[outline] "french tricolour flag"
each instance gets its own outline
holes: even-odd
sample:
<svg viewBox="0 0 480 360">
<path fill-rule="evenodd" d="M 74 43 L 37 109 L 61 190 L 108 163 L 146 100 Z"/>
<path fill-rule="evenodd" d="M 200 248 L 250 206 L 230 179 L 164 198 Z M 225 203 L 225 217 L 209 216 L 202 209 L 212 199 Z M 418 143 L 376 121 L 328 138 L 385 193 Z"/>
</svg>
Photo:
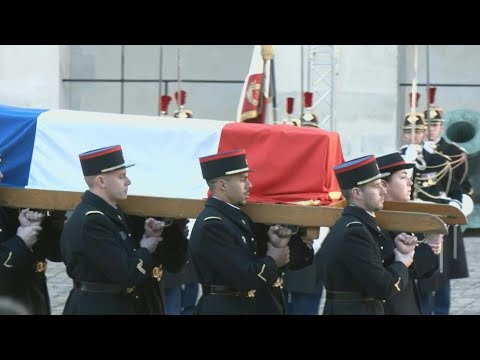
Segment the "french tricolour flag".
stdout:
<svg viewBox="0 0 480 360">
<path fill-rule="evenodd" d="M 311 201 L 321 204 L 328 204 L 339 190 L 332 168 L 343 161 L 338 133 L 312 128 L 299 128 L 286 125 L 251 124 L 202 119 L 182 119 L 167 117 L 131 115 L 64 110 L 27 109 L 4 106 L 0 106 L 0 170 L 4 175 L 2 186 L 83 192 L 87 188 L 84 182 L 78 154 L 91 150 L 117 144 L 122 145 L 125 162 L 137 164 L 127 170 L 132 183 L 129 189 L 129 195 L 138 195 L 193 199 L 206 198 L 208 188 L 202 176 L 198 158 L 222 151 L 245 148 L 250 168 L 257 170 L 249 175 L 253 185 L 248 201 L 257 202 L 284 203 Z"/>
</svg>

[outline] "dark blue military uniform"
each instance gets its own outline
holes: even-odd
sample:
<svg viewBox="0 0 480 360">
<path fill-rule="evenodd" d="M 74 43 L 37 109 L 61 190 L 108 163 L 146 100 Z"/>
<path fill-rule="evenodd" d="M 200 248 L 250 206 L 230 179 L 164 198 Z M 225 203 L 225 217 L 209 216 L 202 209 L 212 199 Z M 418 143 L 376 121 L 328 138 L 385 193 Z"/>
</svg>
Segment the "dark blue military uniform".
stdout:
<svg viewBox="0 0 480 360">
<path fill-rule="evenodd" d="M 450 279 L 465 278 L 469 276 L 467 262 L 466 254 L 462 232 L 460 227 L 450 226 L 448 236 L 444 241 L 444 271 L 442 275 L 445 282 L 447 276 Z M 462 202 L 463 193 L 472 195 L 473 188 L 466 173 L 465 163 L 462 163 L 453 170 L 453 175 L 456 192 L 449 195 Z M 451 158 L 453 161 L 458 160 L 463 151 L 456 145 L 447 143 L 442 137 L 436 145 L 436 151 Z M 454 246 L 456 246 L 456 259 L 454 256 Z M 456 242 L 454 239 L 454 231 L 457 236 Z"/>
<path fill-rule="evenodd" d="M 409 279 L 405 289 L 385 301 L 385 311 L 386 315 L 421 315 L 420 300 L 417 285 L 414 279 L 424 279 L 429 277 L 438 269 L 439 261 L 438 256 L 434 254 L 430 246 L 425 243 L 419 243 L 415 249 L 414 260 L 412 264 L 409 268 Z M 381 246 L 381 253 L 385 268 L 389 266 L 395 262 L 394 254 L 393 250 L 395 246 L 394 242 L 384 240 L 380 242 Z M 389 232 L 388 235 L 393 240 L 399 233 Z M 422 233 L 416 237 L 420 240 L 424 237 Z"/>
<path fill-rule="evenodd" d="M 321 254 L 320 260 L 323 265 L 323 279 L 325 288 L 327 291 L 324 315 L 343 315 L 354 314 L 377 315 L 384 314 L 383 301 L 402 291 L 407 286 L 409 278 L 408 269 L 402 262 L 394 262 L 385 268 L 382 256 L 382 244 L 389 244 L 393 241 L 379 229 L 374 218 L 361 208 L 349 204 L 343 211 L 342 216 L 331 229 L 324 241 L 320 250 Z"/>
<path fill-rule="evenodd" d="M 168 258 L 168 248 L 175 248 L 171 261 L 179 266 L 172 266 L 172 270 L 181 269 L 185 261 L 186 243 L 174 245 L 167 243 L 158 245 L 156 251 L 151 255 L 147 249 L 139 247 L 139 233 L 143 232 L 144 218 L 133 219 L 133 228 L 128 227 L 128 221 L 122 211 L 114 208 L 101 198 L 87 190 L 82 197 L 81 201 L 66 224 L 61 239 L 62 258 L 66 265 L 68 275 L 74 280 L 74 287 L 70 293 L 65 306 L 64 314 L 163 314 L 163 305 L 158 282 L 162 274 L 162 263 Z"/>
<path fill-rule="evenodd" d="M 59 241 L 65 218 L 64 212 L 52 212 L 41 222 L 42 230 L 38 235 L 39 239 L 30 251 L 22 239 L 15 234 L 20 225 L 18 219 L 19 213 L 17 209 L 7 208 L 0 208 L 0 295 L 12 297 L 26 306 L 30 313 L 37 315 L 47 315 L 51 313 L 50 303 L 45 274 L 46 264 L 46 259 L 56 262 L 60 261 L 60 252 Z"/>
<path fill-rule="evenodd" d="M 138 312 L 142 314 L 165 314 L 165 301 L 164 294 L 162 290 L 164 277 L 166 271 L 176 274 L 184 270 L 187 260 L 187 255 L 188 241 L 183 234 L 183 230 L 174 223 L 172 226 L 165 227 L 162 233 L 162 240 L 157 246 L 156 251 L 152 254 L 154 263 L 160 270 L 159 276 L 153 276 L 147 281 L 147 285 L 143 286 L 137 288 L 137 294 L 142 293 L 137 302 Z M 132 237 L 138 241 L 143 236 L 146 217 L 127 215 L 127 222 L 132 231 Z M 158 221 L 162 218 L 156 218 Z"/>
<path fill-rule="evenodd" d="M 465 162 L 461 162 L 456 165 L 453 171 L 453 175 L 458 183 L 460 184 L 463 193 L 470 195 L 474 194 L 473 193 L 473 187 L 469 179 L 468 174 L 467 167 Z M 452 161 L 458 161 L 461 156 L 466 152 L 457 145 L 452 143 L 448 143 L 442 136 L 436 144 L 436 150 L 441 154 L 449 156 Z"/>
<path fill-rule="evenodd" d="M 283 284 L 284 271 L 289 270 L 297 270 L 302 269 L 312 264 L 314 255 L 313 250 L 309 248 L 301 239 L 301 228 L 300 231 L 292 236 L 288 244 L 290 251 L 290 260 L 288 264 L 280 268 L 278 272 L 278 277 L 272 287 L 265 287 L 258 290 L 257 289 L 255 303 L 256 301 L 255 314 L 262 315 L 282 315 L 286 314 L 285 302 L 284 295 L 282 290 Z M 267 244 L 269 240 L 268 233 L 270 226 L 256 223 L 255 226 L 257 255 L 261 256 L 265 256 L 267 251 Z"/>
<path fill-rule="evenodd" d="M 212 197 L 207 200 L 204 210 L 198 216 L 192 231 L 190 242 L 190 247 L 193 265 L 199 281 L 203 287 L 203 293 L 197 305 L 197 314 L 256 314 L 256 292 L 261 291 L 263 299 L 265 288 L 271 288 L 278 278 L 279 271 L 272 257 L 268 256 L 263 257 L 257 254 L 254 225 L 250 218 L 239 209 Z"/>
<path fill-rule="evenodd" d="M 436 152 L 432 154 L 422 148 L 422 155 L 428 167 L 422 171 L 415 168 L 413 177 L 414 185 L 421 186 L 424 191 L 434 197 L 431 197 L 418 190 L 417 195 L 419 199 L 444 204 L 449 202 L 449 200 L 440 198 L 441 193 L 449 189 L 447 196 L 460 202 L 462 201 L 462 185 L 458 181 L 459 176 L 456 168 L 450 179 L 448 173 L 439 181 L 435 180 L 434 176 L 443 169 L 449 160 L 441 155 L 454 155 L 448 153 L 454 148 L 459 149 L 454 145 L 449 144 L 443 141 L 438 144 L 436 148 Z M 463 238 L 460 227 L 449 226 L 449 235 L 444 237 L 443 252 L 443 269 L 442 274 L 438 271 L 434 276 L 429 279 L 421 280 L 420 285 L 426 291 L 434 291 L 441 287 L 444 282 L 449 279 L 468 277 L 468 268 Z M 457 259 L 453 258 L 454 246 L 457 246 Z M 457 240 L 455 245 L 453 232 L 457 231 Z M 406 146 L 401 148 L 401 153 L 404 153 Z M 418 180 L 421 178 L 425 180 Z"/>
<path fill-rule="evenodd" d="M 436 308 L 435 313 L 440 312 L 445 315 L 448 311 L 448 307 L 450 296 L 449 279 L 465 278 L 469 276 L 466 254 L 462 231 L 459 226 L 450 226 L 448 235 L 444 236 L 443 249 L 443 267 L 441 272 L 440 268 L 429 278 L 419 280 L 418 285 L 423 298 L 424 314 L 430 313 L 429 308 L 433 305 L 429 304 L 434 301 L 433 292 L 436 292 L 435 298 L 444 305 L 437 309 Z M 459 183 L 463 177 L 465 169 L 462 165 L 453 170 L 452 176 L 447 172 L 445 176 L 438 182 L 429 180 L 421 181 L 416 180 L 416 185 L 424 186 L 423 190 L 434 197 L 428 196 L 419 192 L 418 197 L 423 200 L 441 203 L 445 203 L 449 201 L 437 197 L 448 189 L 447 197 L 461 202 L 463 193 L 471 191 L 471 187 L 467 177 L 465 182 Z M 435 174 L 444 169 L 446 164 L 452 160 L 458 160 L 458 156 L 463 152 L 458 147 L 452 144 L 448 144 L 443 138 L 434 147 L 436 151 L 432 154 L 423 149 L 424 158 L 428 166 L 426 170 L 419 171 L 415 169 L 414 179 L 421 177 L 429 177 L 424 174 Z M 456 257 L 453 256 L 456 251 Z"/>
</svg>

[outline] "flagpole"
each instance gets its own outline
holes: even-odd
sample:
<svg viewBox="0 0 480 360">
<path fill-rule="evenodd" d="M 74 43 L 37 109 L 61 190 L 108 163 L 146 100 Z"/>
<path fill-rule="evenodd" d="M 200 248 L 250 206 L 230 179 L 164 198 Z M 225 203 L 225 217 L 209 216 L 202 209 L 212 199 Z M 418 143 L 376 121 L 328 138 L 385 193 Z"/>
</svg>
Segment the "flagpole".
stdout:
<svg viewBox="0 0 480 360">
<path fill-rule="evenodd" d="M 267 115 L 268 98 L 270 91 L 270 86 L 271 78 L 267 83 L 266 78 L 267 74 L 270 74 L 270 69 L 271 61 L 273 57 L 273 45 L 261 45 L 261 54 L 263 61 L 263 71 L 262 82 L 260 90 L 260 97 L 259 108 L 262 112 L 261 116 L 263 120 L 263 124 L 267 122 L 266 114 Z"/>
<path fill-rule="evenodd" d="M 121 86 L 120 91 L 121 89 L 120 103 L 121 101 L 120 108 L 120 113 L 123 114 L 124 112 L 124 83 L 125 63 L 125 45 L 121 45 Z"/>
<path fill-rule="evenodd" d="M 278 117 L 277 110 L 276 91 L 275 74 L 274 59 L 272 56 L 271 63 L 271 67 L 270 71 L 271 83 L 272 103 L 273 107 L 273 124 L 277 124 Z"/>
<path fill-rule="evenodd" d="M 427 114 L 425 121 L 426 119 L 427 124 L 430 117 L 430 104 L 429 95 L 430 83 L 429 58 L 429 45 L 426 45 L 426 97 L 427 105 L 426 110 L 427 108 L 426 116 Z"/>
<path fill-rule="evenodd" d="M 410 112 L 414 117 L 416 113 L 417 89 L 417 80 L 418 58 L 418 45 L 414 45 L 414 61 L 413 68 L 414 70 L 412 82 L 412 86 L 411 107 Z M 416 126 L 416 120 L 415 122 L 412 126 L 411 131 L 411 144 L 414 144 Z"/>
<path fill-rule="evenodd" d="M 163 92 L 162 87 L 163 73 L 162 75 L 163 67 L 163 45 L 160 45 L 159 62 L 159 96 L 158 98 L 160 103 L 162 98 Z M 161 115 L 161 107 L 159 103 L 158 111 L 158 115 Z"/>
<path fill-rule="evenodd" d="M 177 49 L 177 99 L 176 97 L 177 105 L 177 110 L 179 115 L 180 113 L 180 106 L 181 108 L 180 102 L 181 92 L 180 94 L 181 88 L 181 49 L 179 46 Z"/>
<path fill-rule="evenodd" d="M 300 46 L 301 58 L 301 75 L 300 77 L 301 81 L 300 88 L 300 105 L 301 103 L 300 112 L 300 118 L 304 112 L 303 98 L 304 84 L 304 45 L 302 45 Z"/>
</svg>

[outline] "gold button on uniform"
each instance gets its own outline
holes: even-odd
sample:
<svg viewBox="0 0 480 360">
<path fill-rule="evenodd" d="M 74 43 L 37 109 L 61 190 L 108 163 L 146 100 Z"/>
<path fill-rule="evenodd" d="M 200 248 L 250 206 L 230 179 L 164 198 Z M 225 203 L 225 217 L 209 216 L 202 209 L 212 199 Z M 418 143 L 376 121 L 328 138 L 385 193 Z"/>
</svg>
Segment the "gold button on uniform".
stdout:
<svg viewBox="0 0 480 360">
<path fill-rule="evenodd" d="M 35 271 L 40 273 L 45 271 L 47 267 L 47 262 L 37 261 L 35 267 Z"/>
<path fill-rule="evenodd" d="M 273 283 L 273 287 L 278 287 L 282 288 L 283 283 L 283 279 L 282 277 L 278 277 L 274 284 Z"/>
<path fill-rule="evenodd" d="M 152 273 L 153 278 L 156 278 L 158 282 L 159 281 L 160 281 L 163 274 L 162 265 L 153 268 Z"/>
</svg>

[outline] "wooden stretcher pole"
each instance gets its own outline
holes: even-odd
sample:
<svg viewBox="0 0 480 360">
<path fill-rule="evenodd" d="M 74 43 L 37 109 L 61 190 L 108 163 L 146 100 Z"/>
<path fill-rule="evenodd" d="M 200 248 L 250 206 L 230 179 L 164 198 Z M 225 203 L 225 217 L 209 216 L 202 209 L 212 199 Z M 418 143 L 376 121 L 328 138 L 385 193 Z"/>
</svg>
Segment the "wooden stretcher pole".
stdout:
<svg viewBox="0 0 480 360">
<path fill-rule="evenodd" d="M 242 210 L 251 217 L 254 222 L 269 224 L 285 224 L 317 228 L 321 226 L 332 227 L 341 216 L 343 208 L 334 208 L 326 206 L 309 206 L 280 204 L 248 203 Z M 76 192 L 0 187 L 0 206 L 19 208 L 32 208 L 50 210 L 73 210 L 80 200 L 82 193 Z M 144 216 L 158 216 L 176 218 L 196 218 L 204 206 L 204 200 L 139 196 L 130 195 L 128 199 L 119 203 L 123 211 L 128 214 Z M 391 231 L 427 232 L 445 234 L 446 230 L 445 224 L 439 217 L 429 214 L 414 212 L 380 211 L 376 213 L 378 225 L 384 230 Z"/>
</svg>

